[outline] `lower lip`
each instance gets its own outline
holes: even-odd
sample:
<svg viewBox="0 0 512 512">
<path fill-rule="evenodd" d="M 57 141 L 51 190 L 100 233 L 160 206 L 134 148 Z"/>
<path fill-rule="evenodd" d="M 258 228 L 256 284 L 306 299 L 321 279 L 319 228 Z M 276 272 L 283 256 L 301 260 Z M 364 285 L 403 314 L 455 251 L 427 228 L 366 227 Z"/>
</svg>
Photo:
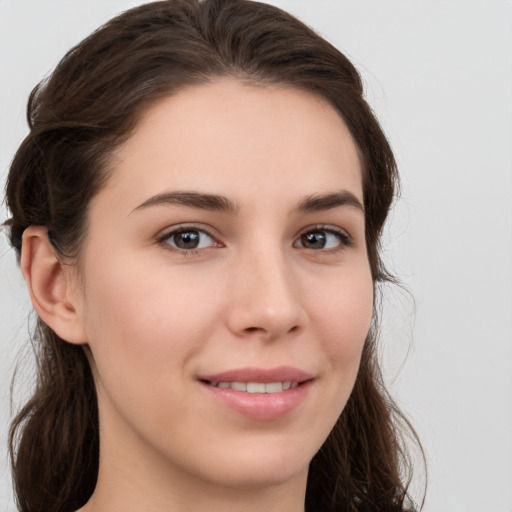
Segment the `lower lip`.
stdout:
<svg viewBox="0 0 512 512">
<path fill-rule="evenodd" d="M 219 401 L 226 406 L 238 413 L 246 417 L 257 420 L 275 420 L 285 416 L 298 407 L 305 399 L 313 381 L 311 380 L 300 384 L 296 388 L 291 388 L 285 391 L 274 393 L 252 393 L 234 390 L 230 388 L 221 388 L 201 382 L 201 385 Z"/>
</svg>

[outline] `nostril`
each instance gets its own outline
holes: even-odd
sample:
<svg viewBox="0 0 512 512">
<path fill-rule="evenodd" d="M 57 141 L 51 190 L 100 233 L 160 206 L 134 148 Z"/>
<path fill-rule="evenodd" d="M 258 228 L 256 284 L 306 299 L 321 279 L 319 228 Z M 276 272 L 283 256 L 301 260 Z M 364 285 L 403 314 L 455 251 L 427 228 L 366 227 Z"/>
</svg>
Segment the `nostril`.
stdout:
<svg viewBox="0 0 512 512">
<path fill-rule="evenodd" d="M 247 333 L 264 332 L 268 332 L 266 328 L 260 327 L 248 327 L 243 330 Z M 295 333 L 300 330 L 300 326 L 296 325 L 292 327 L 286 332 L 291 333 Z"/>
</svg>

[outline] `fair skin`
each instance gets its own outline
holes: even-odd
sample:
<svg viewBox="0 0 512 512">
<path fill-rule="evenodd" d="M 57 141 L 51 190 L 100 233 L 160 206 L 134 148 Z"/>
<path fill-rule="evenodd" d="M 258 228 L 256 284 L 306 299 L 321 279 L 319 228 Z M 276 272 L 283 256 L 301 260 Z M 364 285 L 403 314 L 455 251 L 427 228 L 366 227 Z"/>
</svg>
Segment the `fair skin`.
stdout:
<svg viewBox="0 0 512 512">
<path fill-rule="evenodd" d="M 90 204 L 87 238 L 79 267 L 60 264 L 49 245 L 43 228 L 31 227 L 24 234 L 22 268 L 38 313 L 60 336 L 70 342 L 88 346 L 98 394 L 101 445 L 98 483 L 91 500 L 80 512 L 303 512 L 308 464 L 329 433 L 345 405 L 354 383 L 373 308 L 373 286 L 366 250 L 360 161 L 352 139 L 340 116 L 324 100 L 292 88 L 248 85 L 232 79 L 221 79 L 205 85 L 191 87 L 158 102 L 146 112 L 133 135 L 116 152 L 111 161 L 112 177 Z"/>
</svg>

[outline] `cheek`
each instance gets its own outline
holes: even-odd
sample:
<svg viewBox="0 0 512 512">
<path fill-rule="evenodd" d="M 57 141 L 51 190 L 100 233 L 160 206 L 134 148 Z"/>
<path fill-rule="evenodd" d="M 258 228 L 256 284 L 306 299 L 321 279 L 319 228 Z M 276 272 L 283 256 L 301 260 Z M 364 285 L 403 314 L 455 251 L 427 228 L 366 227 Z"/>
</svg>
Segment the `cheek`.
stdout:
<svg viewBox="0 0 512 512">
<path fill-rule="evenodd" d="M 125 422 L 135 428 L 140 418 L 153 418 L 156 428 L 170 428 L 173 424 L 162 410 L 167 403 L 178 404 L 183 408 L 181 416 L 186 413 L 185 400 L 188 363 L 201 348 L 207 338 L 206 334 L 214 316 L 213 301 L 197 301 L 204 291 L 197 282 L 193 287 L 178 275 L 171 276 L 156 267 L 133 261 L 124 261 L 120 255 L 113 264 L 104 266 L 96 272 L 89 272 L 85 290 L 86 301 L 85 318 L 86 329 L 92 354 L 97 386 L 103 417 L 108 422 L 113 421 L 112 410 L 123 417 Z M 197 306 L 199 302 L 202 306 L 200 312 Z"/>
<path fill-rule="evenodd" d="M 321 292 L 316 295 L 311 305 L 311 314 L 315 319 L 314 323 L 321 326 L 324 334 L 323 338 L 333 350 L 339 349 L 340 345 L 345 345 L 348 351 L 352 345 L 356 348 L 364 342 L 370 326 L 373 312 L 374 288 L 369 268 L 363 268 L 359 271 L 351 273 L 338 280 L 333 279 Z"/>
<path fill-rule="evenodd" d="M 321 398 L 321 411 L 312 424 L 320 446 L 328 436 L 346 405 L 355 383 L 359 369 L 362 351 L 370 327 L 373 311 L 373 283 L 369 268 L 362 267 L 330 281 L 329 285 L 324 286 L 323 293 L 317 293 L 312 299 L 310 310 L 311 325 L 316 329 L 316 337 L 320 344 L 324 371 L 320 377 L 323 384 Z"/>
<path fill-rule="evenodd" d="M 123 367 L 146 376 L 167 368 L 173 363 L 182 365 L 203 345 L 219 315 L 217 311 L 222 298 L 214 296 L 220 292 L 206 279 L 193 279 L 189 273 L 178 271 L 139 260 L 123 259 L 122 255 L 110 254 L 111 265 L 105 264 L 96 272 L 90 272 L 86 288 L 87 305 L 85 322 L 90 345 L 97 364 L 104 360 L 106 369 L 109 361 L 115 359 L 117 368 Z"/>
<path fill-rule="evenodd" d="M 322 344 L 323 354 L 327 361 L 327 366 L 330 371 L 326 373 L 332 381 L 332 399 L 338 412 L 333 415 L 334 420 L 343 408 L 355 382 L 359 368 L 362 351 L 371 323 L 373 312 L 374 289 L 370 271 L 367 266 L 363 266 L 336 280 L 332 280 L 329 286 L 325 287 L 322 294 L 317 294 L 310 309 L 312 317 L 312 324 L 318 330 L 317 335 Z"/>
</svg>

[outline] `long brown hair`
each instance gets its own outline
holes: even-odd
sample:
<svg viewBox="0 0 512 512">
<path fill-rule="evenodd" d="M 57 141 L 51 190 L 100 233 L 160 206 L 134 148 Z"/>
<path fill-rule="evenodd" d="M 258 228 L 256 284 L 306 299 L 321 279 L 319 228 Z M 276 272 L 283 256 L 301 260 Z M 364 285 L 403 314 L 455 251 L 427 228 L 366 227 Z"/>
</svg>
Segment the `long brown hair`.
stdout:
<svg viewBox="0 0 512 512">
<path fill-rule="evenodd" d="M 111 20 L 67 53 L 50 77 L 35 88 L 30 97 L 27 110 L 30 132 L 14 156 L 7 183 L 7 204 L 13 215 L 7 222 L 13 247 L 21 254 L 23 230 L 32 225 L 46 226 L 56 252 L 77 259 L 87 230 L 87 210 L 89 202 L 107 180 L 106 164 L 113 149 L 129 137 L 142 113 L 156 100 L 192 84 L 206 83 L 214 77 L 231 76 L 249 82 L 284 84 L 322 96 L 338 111 L 351 132 L 362 160 L 366 239 L 374 284 L 391 279 L 379 257 L 379 238 L 394 195 L 398 179 L 394 156 L 380 127 L 364 98 L 360 75 L 344 55 L 298 20 L 271 5 L 244 0 L 169 0 L 142 5 Z M 32 397 L 15 418 L 10 429 L 10 447 L 17 502 L 22 512 L 70 512 L 85 504 L 93 492 L 97 478 L 99 458 L 98 410 L 93 378 L 84 348 L 65 342 L 39 319 L 33 339 L 38 361 L 37 385 Z M 385 390 L 376 355 L 377 316 L 375 310 L 372 327 L 365 342 L 361 364 L 353 392 L 336 425 L 310 465 L 306 496 L 307 512 L 338 511 L 398 511 L 415 509 L 407 491 L 412 469 L 402 439 L 403 430 L 414 433 Z"/>
</svg>

